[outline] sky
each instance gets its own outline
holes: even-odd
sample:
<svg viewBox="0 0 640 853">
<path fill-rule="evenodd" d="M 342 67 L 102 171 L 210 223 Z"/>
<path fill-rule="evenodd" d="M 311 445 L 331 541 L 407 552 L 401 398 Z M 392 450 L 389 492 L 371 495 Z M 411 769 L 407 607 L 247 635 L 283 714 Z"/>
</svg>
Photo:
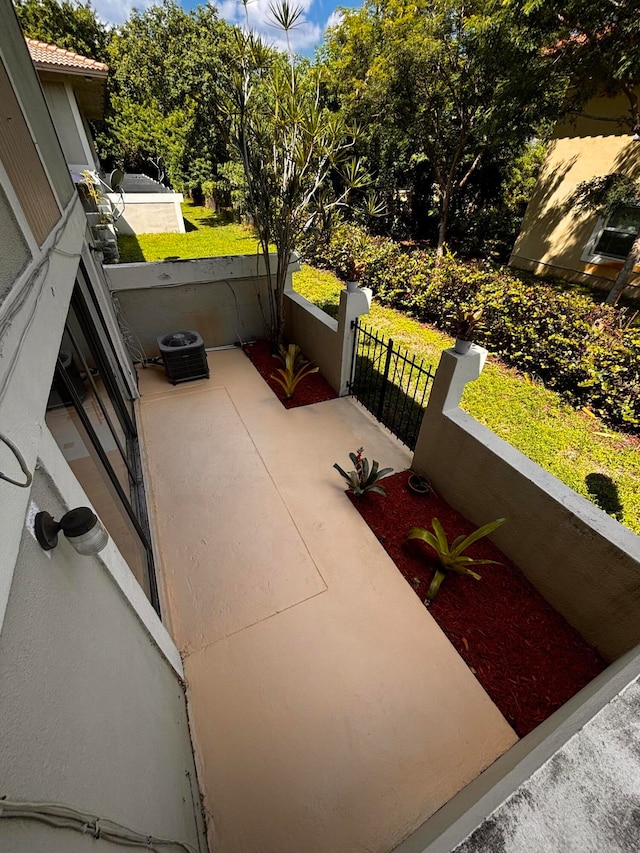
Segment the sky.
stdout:
<svg viewBox="0 0 640 853">
<path fill-rule="evenodd" d="M 295 30 L 290 33 L 292 48 L 299 53 L 312 55 L 314 46 L 322 40 L 323 32 L 327 27 L 339 22 L 340 14 L 337 9 L 338 5 L 348 7 L 361 5 L 359 0 L 291 0 L 292 5 L 299 5 L 304 11 Z M 269 42 L 281 47 L 285 46 L 280 33 L 272 24 L 269 7 L 274 0 L 249 0 L 248 11 L 251 28 L 263 35 Z M 154 0 L 92 0 L 92 5 L 102 20 L 112 24 L 120 24 L 126 19 L 134 7 L 142 10 L 153 4 Z M 215 3 L 221 16 L 231 23 L 245 24 L 245 11 L 242 3 L 237 0 L 221 0 Z M 198 0 L 178 0 L 186 10 L 198 6 Z"/>
</svg>

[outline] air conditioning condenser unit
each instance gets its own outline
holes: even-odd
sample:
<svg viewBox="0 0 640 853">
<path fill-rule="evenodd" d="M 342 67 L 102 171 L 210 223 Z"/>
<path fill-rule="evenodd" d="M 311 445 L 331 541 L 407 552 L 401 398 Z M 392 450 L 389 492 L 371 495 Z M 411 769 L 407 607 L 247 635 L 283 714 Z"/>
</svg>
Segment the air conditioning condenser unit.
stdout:
<svg viewBox="0 0 640 853">
<path fill-rule="evenodd" d="M 197 331 L 180 331 L 158 337 L 157 342 L 165 368 L 166 376 L 172 384 L 210 377 L 210 373 L 203 339 Z"/>
</svg>

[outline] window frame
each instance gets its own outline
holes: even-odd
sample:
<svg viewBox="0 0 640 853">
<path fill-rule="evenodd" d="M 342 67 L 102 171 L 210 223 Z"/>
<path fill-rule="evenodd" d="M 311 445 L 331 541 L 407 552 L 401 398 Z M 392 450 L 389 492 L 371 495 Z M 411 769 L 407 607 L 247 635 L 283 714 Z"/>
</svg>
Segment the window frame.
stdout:
<svg viewBox="0 0 640 853">
<path fill-rule="evenodd" d="M 601 238 L 608 226 L 611 216 L 605 217 L 600 216 L 598 219 L 583 253 L 580 260 L 593 264 L 609 265 L 616 264 L 624 264 L 627 256 L 612 255 L 596 252 L 596 248 Z M 640 205 L 638 205 L 639 231 L 640 229 Z M 610 228 L 608 230 L 618 230 Z"/>
</svg>

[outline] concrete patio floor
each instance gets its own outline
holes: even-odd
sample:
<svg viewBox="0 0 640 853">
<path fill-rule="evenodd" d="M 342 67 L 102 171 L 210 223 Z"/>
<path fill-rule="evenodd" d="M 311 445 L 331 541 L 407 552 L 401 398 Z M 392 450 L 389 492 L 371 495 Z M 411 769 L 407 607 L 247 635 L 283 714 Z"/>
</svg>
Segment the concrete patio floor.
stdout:
<svg viewBox="0 0 640 853">
<path fill-rule="evenodd" d="M 165 619 L 183 656 L 193 737 L 212 850 L 218 853 L 386 853 L 515 742 L 516 736 L 343 493 L 343 483 L 331 464 L 348 465 L 348 452 L 364 445 L 366 455 L 400 471 L 410 465 L 410 453 L 349 397 L 286 412 L 241 350 L 210 352 L 211 379 L 171 387 L 158 369 L 140 370 L 141 420 L 162 587 L 165 592 Z"/>
</svg>

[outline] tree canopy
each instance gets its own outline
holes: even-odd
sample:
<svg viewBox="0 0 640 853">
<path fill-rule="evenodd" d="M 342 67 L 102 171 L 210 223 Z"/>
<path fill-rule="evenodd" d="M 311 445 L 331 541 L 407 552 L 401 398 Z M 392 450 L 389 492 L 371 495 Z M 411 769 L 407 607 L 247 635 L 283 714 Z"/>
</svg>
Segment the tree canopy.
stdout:
<svg viewBox="0 0 640 853">
<path fill-rule="evenodd" d="M 555 40 L 549 51 L 558 66 L 563 68 L 571 84 L 568 106 L 580 112 L 588 100 L 598 94 L 613 96 L 622 94 L 628 99 L 629 109 L 619 120 L 629 128 L 640 131 L 640 108 L 637 89 L 640 85 L 640 11 L 637 0 L 525 0 L 522 10 Z"/>
<path fill-rule="evenodd" d="M 382 173 L 405 172 L 426 172 L 427 182 L 436 188 L 432 202 L 438 213 L 438 252 L 443 253 L 453 206 L 485 163 L 519 155 L 528 140 L 535 136 L 542 121 L 556 116 L 566 84 L 563 77 L 549 72 L 553 59 L 543 49 L 546 36 L 542 28 L 531 28 L 515 3 L 490 0 L 416 0 L 385 0 L 378 2 L 366 1 L 362 9 L 346 13 L 343 23 L 329 32 L 325 56 L 332 80 L 333 94 L 342 109 L 369 128 L 369 155 L 381 161 Z"/>
<path fill-rule="evenodd" d="M 79 0 L 14 0 L 16 12 L 24 33 L 28 37 L 52 44 L 99 61 L 106 61 L 109 30 L 98 18 L 95 11 L 88 0 L 84 3 Z"/>
<path fill-rule="evenodd" d="M 109 136 L 102 141 L 103 152 L 114 155 L 130 168 L 149 168 L 149 162 L 163 161 L 172 183 L 191 192 L 214 176 L 217 163 L 229 159 L 226 150 L 226 132 L 220 121 L 217 82 L 224 74 L 230 60 L 230 39 L 233 28 L 220 19 L 214 5 L 202 5 L 186 12 L 173 0 L 165 0 L 161 5 L 154 5 L 143 11 L 134 10 L 127 21 L 113 32 L 108 51 L 108 60 L 112 73 L 110 86 L 111 109 L 108 121 Z"/>
<path fill-rule="evenodd" d="M 559 113 L 582 111 L 593 94 L 623 95 L 628 105 L 613 121 L 639 133 L 640 23 L 636 0 L 411 0 L 366 0 L 361 8 L 343 10 L 342 20 L 329 31 L 316 59 L 320 114 L 334 114 L 344 126 L 358 127 L 354 152 L 364 159 L 386 206 L 386 215 L 376 220 L 380 231 L 432 239 L 442 254 L 448 241 L 465 252 L 509 251 L 544 152 L 544 143 Z M 173 184 L 198 198 L 203 187 L 227 186 L 218 167 L 230 159 L 231 119 L 220 107 L 231 92 L 237 28 L 220 19 L 216 7 L 208 3 L 187 11 L 171 0 L 133 11 L 119 28 L 107 28 L 89 3 L 77 0 L 14 0 L 25 34 L 109 62 L 107 126 L 98 139 L 103 160 L 157 176 L 165 173 Z M 264 85 L 262 70 L 255 73 L 251 85 L 269 108 L 275 90 Z M 313 63 L 297 60 L 296 75 L 308 76 Z M 347 185 L 335 173 L 329 183 L 338 189 Z M 296 27 L 295 8 L 286 4 L 292 27 Z M 274 62 L 278 51 L 266 51 Z"/>
<path fill-rule="evenodd" d="M 270 285 L 270 334 L 274 344 L 281 344 L 284 331 L 284 290 L 292 252 L 306 225 L 315 218 L 321 193 L 325 209 L 345 202 L 349 191 L 364 186 L 368 179 L 358 162 L 352 159 L 355 135 L 346 125 L 341 115 L 324 107 L 321 101 L 322 70 L 294 57 L 290 51 L 287 57 L 268 48 L 250 32 L 244 33 L 238 30 L 236 34 L 237 55 L 229 74 L 226 104 L 234 150 L 244 169 L 247 188 L 247 205 L 258 233 Z M 285 0 L 280 0 L 280 4 L 271 8 L 275 23 L 287 38 L 300 13 Z M 337 196 L 329 194 L 334 174 L 345 189 Z M 275 243 L 277 259 L 275 275 L 271 272 L 270 243 Z"/>
</svg>

